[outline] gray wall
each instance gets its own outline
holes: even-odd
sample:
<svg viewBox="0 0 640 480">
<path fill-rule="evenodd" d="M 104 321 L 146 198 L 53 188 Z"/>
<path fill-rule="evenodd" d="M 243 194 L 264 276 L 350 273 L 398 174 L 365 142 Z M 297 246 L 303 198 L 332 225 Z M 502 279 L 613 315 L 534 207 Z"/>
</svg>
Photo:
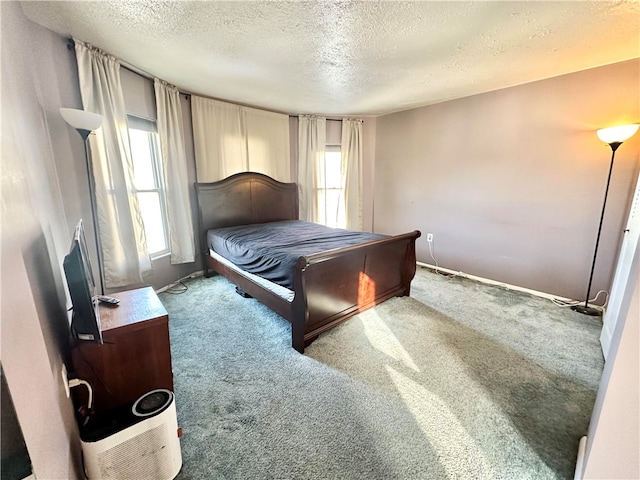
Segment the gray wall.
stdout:
<svg viewBox="0 0 640 480">
<path fill-rule="evenodd" d="M 487 278 L 570 298 L 584 299 L 587 285 L 611 152 L 596 136 L 595 129 L 618 124 L 635 123 L 640 119 L 639 103 L 640 59 L 625 62 L 426 107 L 384 116 L 377 118 L 374 205 L 374 229 L 379 232 L 393 234 L 418 228 L 424 233 L 417 246 L 419 261 L 433 264 L 425 238 L 428 231 L 434 234 L 434 254 L 440 266 Z M 638 169 L 640 134 L 619 147 L 617 154 L 592 292 L 609 289 L 620 240 Z"/>
<path fill-rule="evenodd" d="M 36 476 L 42 479 L 63 479 L 82 478 L 77 430 L 70 400 L 66 398 L 61 376 L 62 364 L 69 354 L 66 300 L 61 264 L 69 245 L 69 217 L 76 217 L 81 209 L 79 192 L 74 179 L 83 175 L 74 163 L 76 158 L 82 158 L 82 146 L 77 133 L 66 128 L 57 109 L 77 101 L 77 80 L 74 76 L 73 61 L 61 37 L 27 20 L 18 3 L 1 1 L 2 151 L 1 333 L 1 361 Z M 63 194 L 76 199 L 75 211 L 66 216 L 62 198 Z"/>
<path fill-rule="evenodd" d="M 63 121 L 58 111 L 60 107 L 82 108 L 74 51 L 67 49 L 66 39 L 28 20 L 17 2 L 1 2 L 2 94 L 2 218 L 1 309 L 2 317 L 1 360 L 7 382 L 37 478 L 56 479 L 83 478 L 78 434 L 71 402 L 66 396 L 61 378 L 62 365 L 69 360 L 69 319 L 66 310 L 70 304 L 62 276 L 62 260 L 68 249 L 77 219 L 84 218 L 93 262 L 97 264 L 95 253 L 83 144 L 79 134 Z M 154 273 L 144 281 L 158 288 L 201 268 L 199 262 L 177 266 L 170 265 L 168 256 L 154 261 Z M 125 87 L 133 110 L 149 105 L 149 81 L 129 72 L 124 72 Z M 190 182 L 195 180 L 189 100 L 182 96 Z M 192 205 L 195 210 L 195 195 L 192 191 Z"/>
</svg>

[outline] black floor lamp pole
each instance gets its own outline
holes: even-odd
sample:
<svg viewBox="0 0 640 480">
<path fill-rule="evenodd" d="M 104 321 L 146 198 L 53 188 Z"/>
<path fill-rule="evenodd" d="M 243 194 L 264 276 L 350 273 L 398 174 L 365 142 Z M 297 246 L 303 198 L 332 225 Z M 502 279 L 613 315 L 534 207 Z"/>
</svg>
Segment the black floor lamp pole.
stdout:
<svg viewBox="0 0 640 480">
<path fill-rule="evenodd" d="M 605 191 L 603 203 L 596 240 L 592 263 L 588 286 L 584 305 L 577 305 L 571 308 L 580 313 L 594 316 L 598 316 L 602 314 L 601 310 L 593 307 L 589 307 L 588 305 L 593 279 L 600 239 L 602 228 L 609 188 L 615 157 L 615 152 L 622 142 L 614 142 L 609 144 L 612 150 L 612 154 L 608 176 Z"/>
<path fill-rule="evenodd" d="M 102 253 L 97 212 L 95 180 L 92 161 L 91 160 L 88 138 L 90 134 L 101 126 L 103 119 L 102 115 L 97 113 L 71 108 L 60 108 L 60 113 L 64 120 L 76 130 L 80 135 L 83 141 L 88 180 L 91 211 L 92 215 L 94 235 L 100 280 L 100 293 L 104 296 L 104 279 L 102 257 Z"/>
</svg>

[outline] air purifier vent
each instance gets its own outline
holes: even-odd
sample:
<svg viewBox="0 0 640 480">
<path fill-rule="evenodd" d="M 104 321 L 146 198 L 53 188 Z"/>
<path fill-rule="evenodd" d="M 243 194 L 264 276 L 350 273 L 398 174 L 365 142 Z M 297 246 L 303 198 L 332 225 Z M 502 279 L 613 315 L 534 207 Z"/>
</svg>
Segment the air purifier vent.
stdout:
<svg viewBox="0 0 640 480">
<path fill-rule="evenodd" d="M 120 478 L 119 472 L 126 472 L 126 479 L 147 479 L 166 478 L 170 476 L 172 465 L 169 457 L 162 455 L 162 451 L 168 444 L 168 435 L 166 423 L 142 433 L 137 436 L 111 448 L 101 453 L 98 460 L 101 478 Z"/>
</svg>

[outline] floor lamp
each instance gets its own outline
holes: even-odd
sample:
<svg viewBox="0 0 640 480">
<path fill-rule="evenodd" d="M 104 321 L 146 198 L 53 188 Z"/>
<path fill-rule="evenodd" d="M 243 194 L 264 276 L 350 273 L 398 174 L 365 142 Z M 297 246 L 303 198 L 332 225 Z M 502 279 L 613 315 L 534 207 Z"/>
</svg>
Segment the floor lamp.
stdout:
<svg viewBox="0 0 640 480">
<path fill-rule="evenodd" d="M 104 295 L 104 287 L 102 257 L 102 251 L 99 233 L 99 227 L 97 215 L 97 208 L 95 198 L 95 181 L 88 143 L 88 136 L 101 126 L 103 117 L 99 114 L 83 110 L 67 108 L 60 108 L 60 114 L 67 123 L 77 130 L 83 140 L 84 145 L 85 157 L 88 179 L 91 209 L 92 213 L 93 226 L 97 257 L 100 282 L 101 295 Z"/>
<path fill-rule="evenodd" d="M 596 240 L 586 297 L 584 304 L 576 305 L 570 308 L 580 313 L 593 316 L 599 316 L 603 314 L 601 309 L 588 306 L 596 260 L 604 216 L 607 198 L 616 151 L 623 142 L 632 136 L 638 131 L 639 124 L 632 124 L 601 129 L 596 132 L 600 139 L 611 147 L 612 153 L 610 165 L 599 224 Z"/>
</svg>

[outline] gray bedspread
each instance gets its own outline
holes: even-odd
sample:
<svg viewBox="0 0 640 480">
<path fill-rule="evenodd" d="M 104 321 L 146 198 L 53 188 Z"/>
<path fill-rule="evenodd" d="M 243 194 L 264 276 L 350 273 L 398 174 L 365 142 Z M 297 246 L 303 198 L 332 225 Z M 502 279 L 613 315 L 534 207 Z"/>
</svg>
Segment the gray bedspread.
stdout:
<svg viewBox="0 0 640 480">
<path fill-rule="evenodd" d="M 244 270 L 291 289 L 293 288 L 293 268 L 299 257 L 385 238 L 385 235 L 332 228 L 317 224 L 301 221 L 291 220 L 285 221 L 221 228 L 209 230 L 207 235 L 209 248 Z"/>
</svg>

